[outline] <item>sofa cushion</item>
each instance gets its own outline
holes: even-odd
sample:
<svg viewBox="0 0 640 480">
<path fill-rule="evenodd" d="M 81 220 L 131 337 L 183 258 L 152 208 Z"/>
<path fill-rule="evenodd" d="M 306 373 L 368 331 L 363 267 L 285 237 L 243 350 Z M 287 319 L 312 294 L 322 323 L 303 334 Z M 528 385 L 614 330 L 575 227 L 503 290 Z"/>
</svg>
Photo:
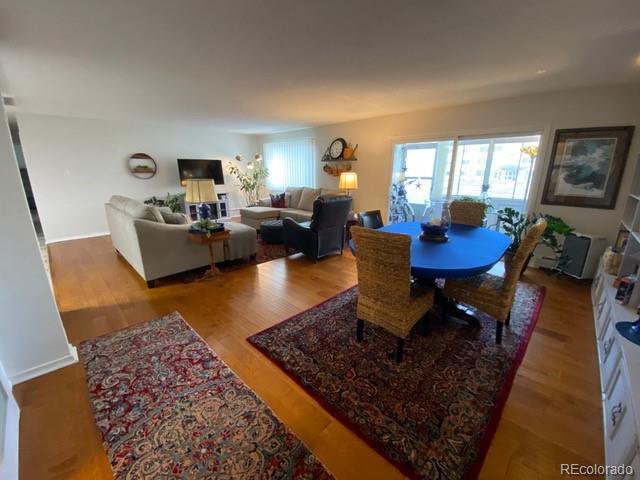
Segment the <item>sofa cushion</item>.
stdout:
<svg viewBox="0 0 640 480">
<path fill-rule="evenodd" d="M 313 210 L 313 203 L 320 193 L 320 189 L 315 189 L 304 187 L 301 196 L 300 201 L 296 209 L 311 211 Z"/>
<path fill-rule="evenodd" d="M 160 211 L 165 223 L 170 224 L 186 224 L 191 223 L 189 219 L 185 214 L 176 212 L 175 213 L 170 210 L 170 208 L 168 212 L 161 207 Z"/>
<path fill-rule="evenodd" d="M 339 190 L 335 190 L 331 189 L 322 188 L 321 187 L 319 196 L 321 196 L 325 198 L 328 198 L 345 195 L 345 193 Z"/>
<path fill-rule="evenodd" d="M 287 208 L 298 208 L 303 189 L 303 187 L 286 187 L 285 193 L 289 194 L 289 201 L 290 202 L 286 203 L 286 197 L 285 202 Z"/>
<path fill-rule="evenodd" d="M 280 215 L 280 209 L 276 208 L 268 207 L 248 207 L 242 208 L 240 210 L 241 217 L 244 217 L 256 219 L 267 219 L 278 218 Z"/>
<path fill-rule="evenodd" d="M 299 209 L 282 209 L 280 212 L 280 218 L 289 217 L 298 222 L 310 221 L 312 217 L 313 213 L 312 211 L 303 210 Z"/>
<path fill-rule="evenodd" d="M 148 209 L 153 217 L 153 221 L 155 221 L 159 223 L 165 223 L 165 221 L 163 217 L 159 207 L 150 205 L 147 205 Z M 150 216 L 146 212 L 142 218 L 151 220 L 152 219 L 148 217 Z"/>
</svg>

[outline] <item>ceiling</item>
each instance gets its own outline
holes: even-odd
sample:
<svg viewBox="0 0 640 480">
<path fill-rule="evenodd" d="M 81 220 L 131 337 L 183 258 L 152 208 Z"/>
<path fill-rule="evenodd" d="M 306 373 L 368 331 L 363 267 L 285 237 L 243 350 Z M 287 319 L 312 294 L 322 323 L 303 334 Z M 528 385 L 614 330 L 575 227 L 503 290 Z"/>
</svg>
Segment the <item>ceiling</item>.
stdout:
<svg viewBox="0 0 640 480">
<path fill-rule="evenodd" d="M 640 2 L 636 0 L 447 0 L 318 0 L 0 0 L 0 86 L 2 93 L 15 96 L 18 111 L 92 118 L 206 125 L 250 133 L 264 133 L 509 96 L 584 86 L 640 81 Z"/>
</svg>

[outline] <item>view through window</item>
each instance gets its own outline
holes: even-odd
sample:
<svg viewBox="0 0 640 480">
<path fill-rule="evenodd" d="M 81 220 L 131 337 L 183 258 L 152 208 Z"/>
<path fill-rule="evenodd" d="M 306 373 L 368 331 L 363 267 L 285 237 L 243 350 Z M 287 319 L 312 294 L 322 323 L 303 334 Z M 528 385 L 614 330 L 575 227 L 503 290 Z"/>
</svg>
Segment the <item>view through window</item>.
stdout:
<svg viewBox="0 0 640 480">
<path fill-rule="evenodd" d="M 460 137 L 454 139 L 400 144 L 395 150 L 393 183 L 397 183 L 403 177 L 406 190 L 406 197 L 418 218 L 424 209 L 425 202 L 448 197 L 452 199 L 464 197 L 487 198 L 496 210 L 508 207 L 521 211 L 525 211 L 532 177 L 535 159 L 527 152 L 527 147 L 537 147 L 540 141 L 540 133 L 514 136 Z"/>
</svg>

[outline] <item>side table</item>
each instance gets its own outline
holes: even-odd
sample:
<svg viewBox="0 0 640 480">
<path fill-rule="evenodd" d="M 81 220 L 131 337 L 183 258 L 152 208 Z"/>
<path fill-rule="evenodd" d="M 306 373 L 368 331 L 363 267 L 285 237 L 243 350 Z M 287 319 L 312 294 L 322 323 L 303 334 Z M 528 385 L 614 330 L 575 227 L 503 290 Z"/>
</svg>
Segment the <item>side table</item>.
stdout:
<svg viewBox="0 0 640 480">
<path fill-rule="evenodd" d="M 226 230 L 219 232 L 214 232 L 207 234 L 196 234 L 190 233 L 188 238 L 192 241 L 201 245 L 207 245 L 209 250 L 210 264 L 210 269 L 206 271 L 201 280 L 204 280 L 210 278 L 216 278 L 222 275 L 222 272 L 216 267 L 213 249 L 213 244 L 216 242 L 223 242 L 225 247 L 230 237 L 230 232 Z"/>
</svg>

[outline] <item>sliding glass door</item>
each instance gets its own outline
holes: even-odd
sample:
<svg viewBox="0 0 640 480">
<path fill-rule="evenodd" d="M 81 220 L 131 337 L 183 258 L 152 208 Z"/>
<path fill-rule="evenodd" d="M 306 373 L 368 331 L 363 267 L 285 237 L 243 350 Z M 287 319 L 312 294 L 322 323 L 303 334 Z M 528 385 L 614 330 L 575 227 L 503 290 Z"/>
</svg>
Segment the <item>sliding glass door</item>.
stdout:
<svg viewBox="0 0 640 480">
<path fill-rule="evenodd" d="M 534 166 L 535 156 L 531 155 L 531 146 L 536 151 L 541 138 L 539 132 L 525 135 L 481 136 L 474 137 L 462 136 L 444 140 L 399 144 L 395 147 L 394 172 L 392 190 L 392 202 L 398 202 L 398 182 L 402 182 L 406 195 L 406 201 L 413 210 L 416 218 L 421 217 L 426 201 L 443 198 L 475 198 L 488 200 L 496 211 L 508 207 L 525 212 L 527 203 Z"/>
<path fill-rule="evenodd" d="M 468 196 L 475 197 L 488 197 L 496 209 L 510 207 L 523 212 L 526 207 L 534 164 L 531 156 L 525 152 L 528 147 L 537 147 L 540 140 L 540 134 L 535 135 L 483 138 L 469 138 L 461 137 L 458 141 L 454 175 L 450 196 L 456 198 Z"/>
</svg>

